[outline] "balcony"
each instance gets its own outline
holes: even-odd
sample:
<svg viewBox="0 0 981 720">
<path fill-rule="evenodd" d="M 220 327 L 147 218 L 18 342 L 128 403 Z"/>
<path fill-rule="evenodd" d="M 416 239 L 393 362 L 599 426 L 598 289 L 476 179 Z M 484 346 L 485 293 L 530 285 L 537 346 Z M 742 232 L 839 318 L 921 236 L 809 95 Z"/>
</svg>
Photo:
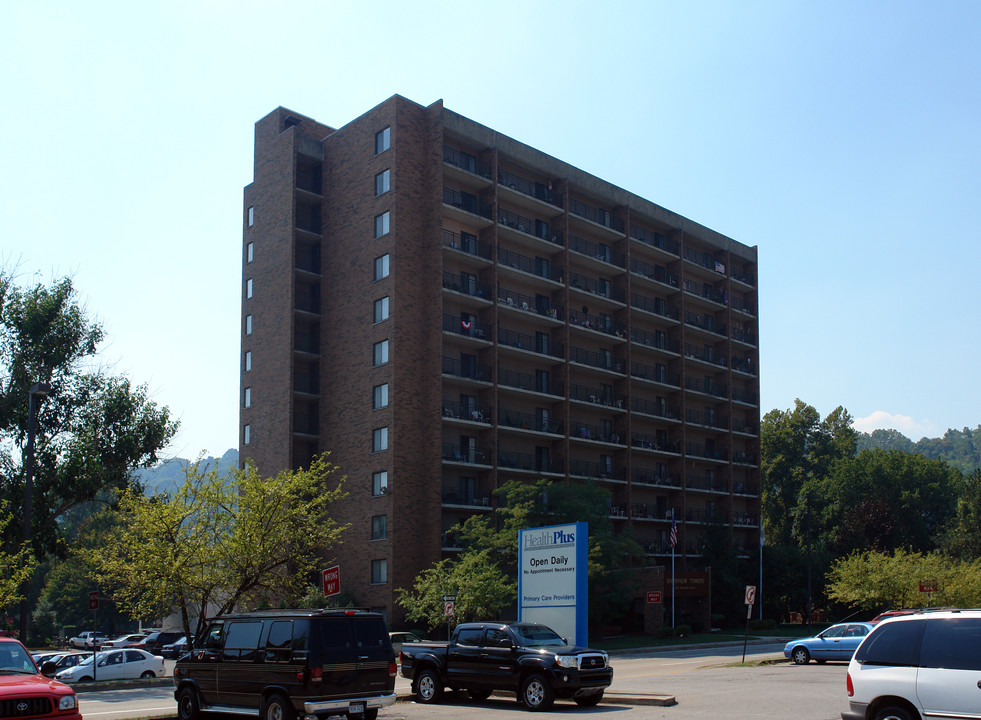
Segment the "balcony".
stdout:
<svg viewBox="0 0 981 720">
<path fill-rule="evenodd" d="M 569 460 L 569 475 L 589 479 L 617 480 L 625 483 L 626 474 L 623 467 L 616 466 L 611 463 L 602 463 L 576 459 Z"/>
<path fill-rule="evenodd" d="M 683 283 L 683 288 L 685 293 L 721 306 L 729 304 L 729 296 L 724 290 L 707 283 L 701 283 L 693 280 L 685 279 Z"/>
<path fill-rule="evenodd" d="M 679 320 L 679 313 L 677 309 L 669 307 L 665 299 L 657 297 L 651 297 L 637 293 L 631 293 L 630 298 L 630 304 L 633 307 L 651 314 L 656 315 L 675 321 Z"/>
<path fill-rule="evenodd" d="M 500 267 L 518 270 L 557 283 L 563 283 L 563 273 L 561 268 L 555 267 L 548 261 L 542 258 L 533 258 L 499 247 L 498 252 L 498 263 Z"/>
<path fill-rule="evenodd" d="M 491 325 L 474 320 L 465 320 L 456 315 L 443 314 L 442 327 L 443 332 L 448 332 L 481 341 L 492 342 L 493 338 Z"/>
<path fill-rule="evenodd" d="M 501 449 L 498 454 L 498 469 L 516 470 L 530 472 L 560 474 L 564 472 L 564 468 L 562 460 L 558 458 L 548 458 L 520 452 Z"/>
<path fill-rule="evenodd" d="M 685 389 L 725 400 L 728 396 L 726 384 L 716 382 L 713 378 L 703 378 L 687 375 L 685 378 Z"/>
<path fill-rule="evenodd" d="M 631 400 L 631 410 L 637 413 L 677 421 L 679 417 L 679 411 L 677 407 L 673 406 L 669 407 L 665 401 L 654 401 L 634 396 Z"/>
<path fill-rule="evenodd" d="M 498 181 L 499 185 L 528 197 L 550 205 L 560 210 L 563 206 L 563 196 L 552 189 L 551 182 L 543 183 L 530 180 L 507 170 L 498 169 Z"/>
<path fill-rule="evenodd" d="M 753 376 L 757 374 L 753 367 L 754 364 L 751 356 L 745 356 L 745 357 L 733 355 L 731 363 L 733 371 Z"/>
<path fill-rule="evenodd" d="M 444 271 L 442 277 L 442 282 L 443 288 L 462 294 L 490 301 L 491 293 L 491 286 L 485 283 L 479 282 L 473 275 L 462 276 L 448 271 Z"/>
<path fill-rule="evenodd" d="M 546 299 L 540 297 L 534 298 L 516 291 L 498 286 L 498 302 L 508 308 L 536 314 L 558 322 L 563 320 L 563 308 L 552 304 Z"/>
<path fill-rule="evenodd" d="M 320 338 L 319 329 L 310 330 L 304 330 L 296 329 L 294 336 L 294 347 L 295 351 L 316 355 L 320 355 Z"/>
<path fill-rule="evenodd" d="M 622 268 L 626 268 L 626 257 L 622 253 L 618 253 L 612 250 L 607 244 L 597 243 L 570 234 L 569 239 L 569 250 L 585 257 Z"/>
<path fill-rule="evenodd" d="M 732 339 L 747 345 L 756 346 L 757 342 L 755 333 L 751 332 L 751 331 L 737 326 L 733 328 Z"/>
<path fill-rule="evenodd" d="M 638 346 L 643 346 L 648 348 L 662 350 L 677 355 L 679 352 L 679 346 L 677 342 L 669 339 L 667 335 L 664 331 L 652 332 L 635 327 L 632 327 L 630 331 L 630 338 L 633 343 Z"/>
<path fill-rule="evenodd" d="M 300 393 L 311 395 L 319 395 L 320 390 L 319 381 L 319 373 L 315 372 L 306 372 L 296 371 L 294 374 L 294 391 Z"/>
<path fill-rule="evenodd" d="M 491 179 L 492 171 L 491 165 L 464 151 L 445 145 L 443 147 L 443 159 L 444 163 L 463 170 L 468 173 L 475 175 L 487 180 Z"/>
<path fill-rule="evenodd" d="M 724 368 L 728 365 L 724 354 L 717 354 L 710 348 L 706 348 L 703 346 L 686 343 L 684 347 L 684 357 L 695 360 L 719 367 Z"/>
<path fill-rule="evenodd" d="M 680 489 L 681 485 L 680 480 L 671 477 L 666 470 L 654 470 L 642 468 L 634 468 L 632 475 L 633 482 L 639 484 L 650 485 L 675 489 Z"/>
<path fill-rule="evenodd" d="M 727 483 L 723 480 L 710 475 L 705 475 L 689 472 L 686 477 L 686 490 L 699 491 L 724 494 L 728 493 Z"/>
<path fill-rule="evenodd" d="M 492 257 L 492 252 L 490 244 L 478 240 L 476 235 L 466 232 L 462 232 L 458 234 L 449 230 L 442 229 L 442 238 L 444 246 L 468 255 L 490 261 Z"/>
<path fill-rule="evenodd" d="M 498 341 L 500 345 L 537 353 L 558 359 L 564 359 L 564 347 L 562 343 L 556 342 L 547 337 L 534 336 L 516 331 L 498 328 Z"/>
<path fill-rule="evenodd" d="M 721 337 L 728 337 L 726 324 L 716 320 L 712 315 L 697 313 L 686 311 L 684 320 L 685 324 L 691 327 L 697 328 Z"/>
<path fill-rule="evenodd" d="M 680 374 L 667 371 L 667 367 L 663 365 L 653 366 L 638 362 L 633 362 L 631 366 L 631 376 L 643 380 L 668 386 L 675 388 L 680 388 Z"/>
<path fill-rule="evenodd" d="M 621 322 L 615 321 L 607 315 L 588 314 L 588 313 L 571 310 L 569 314 L 570 325 L 588 330 L 607 334 L 626 341 L 626 325 Z"/>
<path fill-rule="evenodd" d="M 480 495 L 479 493 L 461 495 L 457 490 L 448 490 L 444 489 L 442 495 L 442 505 L 458 506 L 470 508 L 489 509 L 491 505 L 489 496 Z"/>
<path fill-rule="evenodd" d="M 498 382 L 500 386 L 561 397 L 563 393 L 563 385 L 560 381 L 517 371 L 502 369 L 498 369 Z"/>
<path fill-rule="evenodd" d="M 527 413 L 501 407 L 498 411 L 498 425 L 502 428 L 507 427 L 554 434 L 564 434 L 562 423 L 537 414 Z"/>
<path fill-rule="evenodd" d="M 678 243 L 662 233 L 644 228 L 635 224 L 630 224 L 630 237 L 648 246 L 674 256 L 678 256 Z"/>
<path fill-rule="evenodd" d="M 685 412 L 685 419 L 687 423 L 715 430 L 728 430 L 728 424 L 725 418 L 718 417 L 715 412 L 710 410 L 702 411 L 692 408 L 688 408 Z"/>
<path fill-rule="evenodd" d="M 463 362 L 460 360 L 443 356 L 442 361 L 442 374 L 472 380 L 489 383 L 491 382 L 491 368 L 487 365 L 468 362 Z"/>
<path fill-rule="evenodd" d="M 613 409 L 622 409 L 624 398 L 621 396 L 615 396 L 607 390 L 576 384 L 570 384 L 570 390 L 569 395 L 571 400 L 591 403 Z"/>
<path fill-rule="evenodd" d="M 657 437 L 652 435 L 635 432 L 631 436 L 631 447 L 636 448 L 680 455 L 680 442 Z"/>
<path fill-rule="evenodd" d="M 477 195 L 443 186 L 443 202 L 448 211 L 448 214 L 462 222 L 469 223 L 477 222 L 482 228 L 491 224 L 492 214 L 491 206 L 484 202 L 480 201 Z"/>
<path fill-rule="evenodd" d="M 758 394 L 754 392 L 749 391 L 738 388 L 733 388 L 731 394 L 731 399 L 735 402 L 753 406 L 758 406 Z"/>
<path fill-rule="evenodd" d="M 694 441 L 687 441 L 685 444 L 685 453 L 687 457 L 711 460 L 728 463 L 729 458 L 729 452 L 724 448 L 720 448 L 709 445 L 704 445 Z"/>
<path fill-rule="evenodd" d="M 739 465 L 756 466 L 758 462 L 757 454 L 744 451 L 734 451 L 733 456 L 733 462 Z"/>
<path fill-rule="evenodd" d="M 498 223 L 500 228 L 514 231 L 513 236 L 518 238 L 527 237 L 537 239 L 529 246 L 534 247 L 539 246 L 538 240 L 549 245 L 553 250 L 557 247 L 564 247 L 562 235 L 560 231 L 552 229 L 549 222 L 537 219 L 531 219 L 510 211 L 500 208 L 498 212 Z"/>
<path fill-rule="evenodd" d="M 685 261 L 698 267 L 706 269 L 721 275 L 726 275 L 725 263 L 715 258 L 712 254 L 690 247 L 685 247 L 683 256 Z"/>
<path fill-rule="evenodd" d="M 741 420 L 735 417 L 732 421 L 732 428 L 733 432 L 749 435 L 758 435 L 759 430 L 758 425 Z"/>
<path fill-rule="evenodd" d="M 474 404 L 462 404 L 462 403 L 443 399 L 443 417 L 450 419 L 457 419 L 469 422 L 474 422 L 491 425 L 493 421 L 490 407 L 479 408 Z"/>
<path fill-rule="evenodd" d="M 616 445 L 625 445 L 625 441 L 620 436 L 612 426 L 597 426 L 574 420 L 570 420 L 570 438 L 574 440 L 586 440 Z"/>
<path fill-rule="evenodd" d="M 676 273 L 668 271 L 664 266 L 651 264 L 635 258 L 631 258 L 630 269 L 633 274 L 643 277 L 649 280 L 674 289 L 678 289 L 678 277 Z"/>
<path fill-rule="evenodd" d="M 573 215 L 588 221 L 599 227 L 603 228 L 610 234 L 617 237 L 622 236 L 624 232 L 624 225 L 623 221 L 615 217 L 608 211 L 602 208 L 594 207 L 573 198 L 569 198 L 569 212 Z"/>
<path fill-rule="evenodd" d="M 442 460 L 445 462 L 451 462 L 472 465 L 481 465 L 490 467 L 490 455 L 486 450 L 480 449 L 474 446 L 461 445 L 450 443 L 442 443 Z"/>
<path fill-rule="evenodd" d="M 622 304 L 625 302 L 625 291 L 621 288 L 615 286 L 608 280 L 588 277 L 575 272 L 570 272 L 569 278 L 570 282 L 570 287 L 575 290 L 605 298 L 614 302 Z"/>
<path fill-rule="evenodd" d="M 613 373 L 622 374 L 625 360 L 621 357 L 616 357 L 609 351 L 598 352 L 573 346 L 569 347 L 569 362 L 588 367 L 599 369 Z"/>
<path fill-rule="evenodd" d="M 319 244 L 309 244 L 297 242 L 294 251 L 294 268 L 303 272 L 317 275 L 321 275 L 321 254 Z"/>
</svg>

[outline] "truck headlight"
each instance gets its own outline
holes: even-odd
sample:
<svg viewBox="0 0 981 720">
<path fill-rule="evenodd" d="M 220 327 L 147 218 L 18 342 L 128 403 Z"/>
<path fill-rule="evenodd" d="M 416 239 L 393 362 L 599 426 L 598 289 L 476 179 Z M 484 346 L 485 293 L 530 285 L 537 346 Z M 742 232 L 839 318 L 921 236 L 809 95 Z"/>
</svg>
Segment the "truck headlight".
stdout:
<svg viewBox="0 0 981 720">
<path fill-rule="evenodd" d="M 76 696 L 74 694 L 61 697 L 59 701 L 59 710 L 64 711 L 70 710 L 74 710 L 77 706 Z"/>
<path fill-rule="evenodd" d="M 578 665 L 576 656 L 564 655 L 555 655 L 556 663 L 559 667 L 568 668 L 576 668 Z"/>
</svg>

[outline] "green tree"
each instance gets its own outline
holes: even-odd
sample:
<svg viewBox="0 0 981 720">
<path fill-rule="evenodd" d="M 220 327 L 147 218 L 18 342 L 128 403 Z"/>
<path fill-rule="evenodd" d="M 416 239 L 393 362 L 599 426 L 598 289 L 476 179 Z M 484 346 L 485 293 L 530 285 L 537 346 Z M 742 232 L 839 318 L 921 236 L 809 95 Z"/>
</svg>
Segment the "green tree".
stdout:
<svg viewBox="0 0 981 720">
<path fill-rule="evenodd" d="M 170 419 L 169 411 L 150 402 L 146 386 L 133 386 L 127 378 L 100 371 L 94 357 L 105 334 L 100 324 L 91 321 L 81 307 L 70 279 L 24 288 L 17 287 L 8 275 L 0 272 L 0 442 L 7 451 L 0 453 L 0 497 L 14 507 L 22 507 L 25 485 L 22 455 L 27 439 L 29 390 L 37 382 L 49 383 L 52 393 L 39 404 L 36 440 L 32 525 L 32 551 L 39 560 L 54 552 L 63 552 L 65 536 L 61 521 L 69 511 L 109 490 L 121 490 L 131 484 L 135 469 L 156 463 L 159 452 L 176 433 L 177 424 Z M 2 539 L 9 555 L 22 538 L 21 528 L 8 525 Z"/>
<path fill-rule="evenodd" d="M 0 609 L 22 599 L 21 587 L 25 580 L 29 577 L 34 565 L 34 559 L 28 547 L 22 545 L 11 552 L 6 552 L 0 549 Z M 0 535 L 11 522 L 14 517 L 7 512 L 7 504 L 0 499 Z"/>
<path fill-rule="evenodd" d="M 185 480 L 173 496 L 145 496 L 131 489 L 123 493 L 119 503 L 125 529 L 109 538 L 104 549 L 82 550 L 80 554 L 121 607 L 134 617 L 159 616 L 176 609 L 181 613 L 185 632 L 195 638 L 209 615 L 227 614 L 244 602 L 269 604 L 271 597 L 298 602 L 323 562 L 322 553 L 338 542 L 344 529 L 330 517 L 330 504 L 345 496 L 342 477 L 336 478 L 336 468 L 323 456 L 316 458 L 307 469 L 284 471 L 271 478 L 260 478 L 251 462 L 221 478 L 215 470 L 203 470 L 198 463 L 187 465 Z M 192 633 L 191 619 L 198 620 Z"/>
<path fill-rule="evenodd" d="M 957 501 L 954 517 L 946 530 L 942 533 L 940 544 L 945 553 L 962 560 L 972 560 L 981 558 L 981 469 L 975 469 L 971 474 L 958 480 Z"/>
</svg>

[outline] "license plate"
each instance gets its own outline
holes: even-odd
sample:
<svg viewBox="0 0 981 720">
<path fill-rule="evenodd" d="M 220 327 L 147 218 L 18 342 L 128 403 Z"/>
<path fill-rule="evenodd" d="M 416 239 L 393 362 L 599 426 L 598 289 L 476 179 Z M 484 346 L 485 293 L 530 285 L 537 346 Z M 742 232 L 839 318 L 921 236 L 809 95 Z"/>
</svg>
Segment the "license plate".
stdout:
<svg viewBox="0 0 981 720">
<path fill-rule="evenodd" d="M 349 714 L 363 714 L 365 709 L 364 703 L 351 703 L 349 706 Z"/>
</svg>

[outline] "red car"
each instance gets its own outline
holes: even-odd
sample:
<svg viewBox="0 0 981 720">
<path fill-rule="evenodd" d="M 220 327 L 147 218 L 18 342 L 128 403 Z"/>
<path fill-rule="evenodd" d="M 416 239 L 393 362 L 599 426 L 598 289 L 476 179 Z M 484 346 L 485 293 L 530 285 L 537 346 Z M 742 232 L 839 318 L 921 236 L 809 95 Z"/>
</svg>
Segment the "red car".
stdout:
<svg viewBox="0 0 981 720">
<path fill-rule="evenodd" d="M 18 640 L 0 637 L 0 708 L 4 709 L 3 715 L 29 716 L 33 720 L 82 720 L 74 690 L 66 685 L 41 674 L 26 648 Z"/>
</svg>

